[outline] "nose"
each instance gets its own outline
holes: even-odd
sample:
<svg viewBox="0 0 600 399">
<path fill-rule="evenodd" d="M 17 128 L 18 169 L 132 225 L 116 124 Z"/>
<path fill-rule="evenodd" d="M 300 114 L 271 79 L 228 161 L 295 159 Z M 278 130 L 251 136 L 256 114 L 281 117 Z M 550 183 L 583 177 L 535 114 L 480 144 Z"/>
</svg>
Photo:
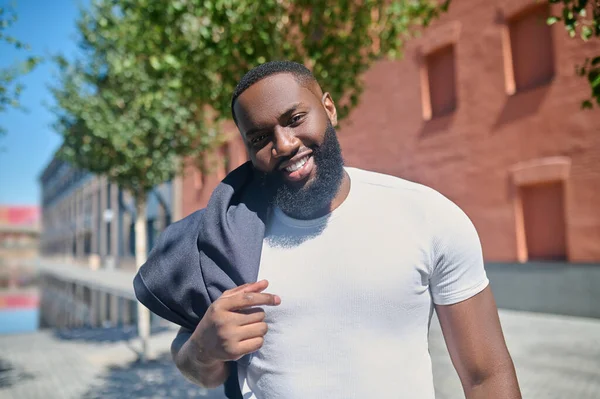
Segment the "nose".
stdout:
<svg viewBox="0 0 600 399">
<path fill-rule="evenodd" d="M 297 152 L 300 146 L 300 140 L 295 136 L 291 130 L 284 127 L 276 126 L 274 133 L 274 140 L 272 149 L 272 153 L 273 157 L 278 158 L 287 157 L 291 156 Z"/>
</svg>

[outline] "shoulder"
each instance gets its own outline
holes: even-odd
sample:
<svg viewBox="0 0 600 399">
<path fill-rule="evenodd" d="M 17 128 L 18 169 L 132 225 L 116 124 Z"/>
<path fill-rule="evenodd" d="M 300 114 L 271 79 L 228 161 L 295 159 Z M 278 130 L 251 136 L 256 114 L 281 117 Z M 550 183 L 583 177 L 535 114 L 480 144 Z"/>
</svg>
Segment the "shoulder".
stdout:
<svg viewBox="0 0 600 399">
<path fill-rule="evenodd" d="M 346 167 L 345 169 L 351 178 L 352 182 L 356 182 L 360 184 L 375 187 L 380 187 L 385 190 L 400 190 L 419 191 L 428 190 L 429 188 L 423 185 L 403 179 L 399 177 L 352 167 Z"/>
<path fill-rule="evenodd" d="M 471 221 L 462 209 L 454 202 L 438 191 L 431 187 L 394 176 L 355 168 L 346 168 L 353 185 L 370 206 L 376 204 L 387 212 L 390 217 L 390 210 L 395 209 L 405 218 L 408 213 L 412 219 L 424 224 L 428 231 L 433 235 L 450 231 L 459 227 L 471 228 Z"/>
<path fill-rule="evenodd" d="M 175 240 L 180 240 L 193 238 L 195 240 L 200 230 L 205 209 L 200 209 L 180 220 L 170 224 L 165 229 L 160 235 L 157 245 L 163 244 Z"/>
<path fill-rule="evenodd" d="M 199 224 L 205 212 L 205 207 L 194 212 L 180 220 L 169 225 L 169 227 L 173 227 L 175 229 L 181 229 L 189 227 L 193 225 Z"/>
<path fill-rule="evenodd" d="M 454 205 L 451 201 L 434 189 L 428 186 L 395 176 L 365 170 L 357 168 L 347 167 L 346 169 L 351 179 L 352 183 L 361 191 L 366 190 L 371 194 L 385 196 L 391 198 L 395 201 L 406 201 L 424 210 Z"/>
</svg>

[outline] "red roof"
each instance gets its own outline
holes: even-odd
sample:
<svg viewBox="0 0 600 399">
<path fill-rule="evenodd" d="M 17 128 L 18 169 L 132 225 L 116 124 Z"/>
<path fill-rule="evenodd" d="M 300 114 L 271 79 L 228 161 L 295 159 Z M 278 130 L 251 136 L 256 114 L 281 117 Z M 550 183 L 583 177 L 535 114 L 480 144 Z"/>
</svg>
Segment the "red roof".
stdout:
<svg viewBox="0 0 600 399">
<path fill-rule="evenodd" d="M 20 226 L 32 226 L 38 224 L 40 217 L 40 210 L 39 206 L 0 206 L 0 224 Z"/>
</svg>

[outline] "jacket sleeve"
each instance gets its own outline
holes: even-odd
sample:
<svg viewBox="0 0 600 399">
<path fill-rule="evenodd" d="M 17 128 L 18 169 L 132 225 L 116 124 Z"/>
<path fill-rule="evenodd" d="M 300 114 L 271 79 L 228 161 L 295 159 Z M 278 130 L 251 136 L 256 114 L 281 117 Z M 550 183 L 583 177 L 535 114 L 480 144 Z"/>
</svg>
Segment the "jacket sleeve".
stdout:
<svg viewBox="0 0 600 399">
<path fill-rule="evenodd" d="M 135 277 L 133 282 L 135 294 L 138 300 L 152 312 L 161 317 L 183 327 L 193 330 L 197 325 L 210 305 L 210 301 L 200 265 L 200 259 L 197 240 L 203 218 L 204 210 L 200 210 L 185 218 L 168 226 L 162 233 L 148 256 L 147 262 L 141 267 Z"/>
<path fill-rule="evenodd" d="M 188 329 L 194 330 L 211 303 L 201 269 L 199 251 L 197 242 L 205 210 L 201 210 L 169 226 L 163 231 L 149 255 L 147 261 L 140 269 L 136 275 L 133 283 L 137 299 L 152 312 L 163 318 Z M 230 362 L 230 375 L 224 385 L 225 396 L 230 399 L 242 399 L 238 378 L 237 366 L 236 362 Z"/>
</svg>

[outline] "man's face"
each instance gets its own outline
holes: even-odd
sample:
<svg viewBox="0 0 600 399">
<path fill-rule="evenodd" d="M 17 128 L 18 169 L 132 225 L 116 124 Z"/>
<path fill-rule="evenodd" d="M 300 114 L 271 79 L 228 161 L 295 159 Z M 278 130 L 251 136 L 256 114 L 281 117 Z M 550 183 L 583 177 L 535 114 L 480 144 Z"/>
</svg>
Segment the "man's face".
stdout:
<svg viewBox="0 0 600 399">
<path fill-rule="evenodd" d="M 333 125 L 336 121 L 336 112 L 333 102 L 328 94 L 323 95 L 316 84 L 307 87 L 297 82 L 292 74 L 280 73 L 266 78 L 254 84 L 238 97 L 234 106 L 239 129 L 246 145 L 254 167 L 261 173 L 268 187 L 274 190 L 274 203 L 291 216 L 302 218 L 309 218 L 330 204 L 338 191 L 343 177 L 343 162 L 339 145 Z"/>
</svg>

